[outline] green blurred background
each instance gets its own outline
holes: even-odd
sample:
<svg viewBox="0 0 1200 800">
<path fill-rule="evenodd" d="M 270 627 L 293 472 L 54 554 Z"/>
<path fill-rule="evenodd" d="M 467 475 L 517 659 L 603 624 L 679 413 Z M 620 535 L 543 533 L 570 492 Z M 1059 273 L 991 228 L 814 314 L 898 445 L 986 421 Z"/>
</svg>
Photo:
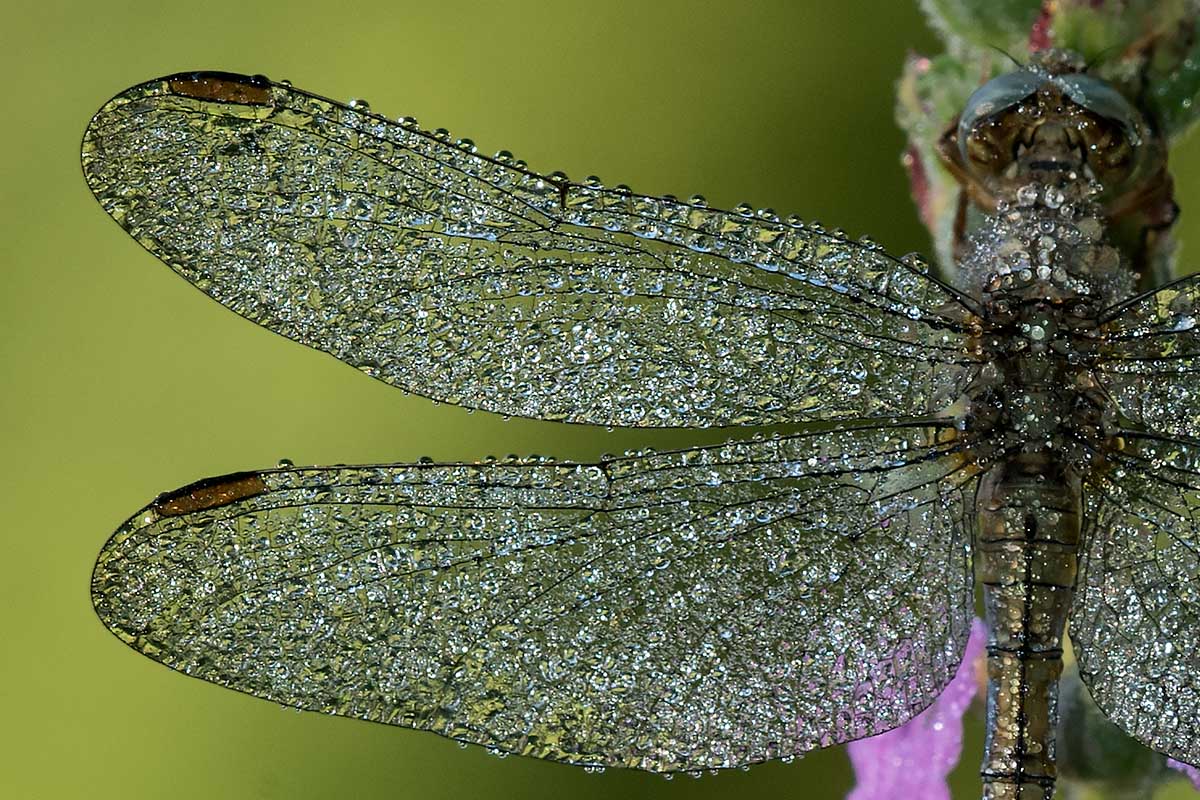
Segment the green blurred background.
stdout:
<svg viewBox="0 0 1200 800">
<path fill-rule="evenodd" d="M 598 175 L 647 193 L 702 194 L 726 208 L 742 200 L 871 235 L 894 251 L 928 250 L 897 159 L 903 141 L 891 121 L 893 84 L 907 49 L 938 49 L 913 5 L 873 1 L 736 3 L 664 2 L 313 3 L 277 2 L 135 3 L 110 0 L 102 4 L 40 2 L 7 10 L 0 54 L 7 107 L 0 130 L 3 289 L 0 298 L 2 489 L 7 518 L 0 574 L 4 640 L 0 662 L 0 798 L 139 798 L 778 797 L 841 798 L 852 781 L 841 750 L 696 781 L 617 772 L 595 775 L 551 763 L 493 757 L 426 734 L 291 711 L 175 674 L 127 649 L 103 629 L 91 611 L 87 583 L 96 550 L 120 521 L 158 493 L 208 475 L 274 464 L 282 456 L 299 464 L 434 459 L 471 461 L 484 455 L 533 452 L 582 459 L 634 445 L 696 442 L 713 437 L 624 433 L 501 419 L 412 398 L 236 318 L 161 267 L 107 218 L 86 189 L 78 165 L 79 138 L 92 112 L 112 94 L 150 77 L 197 67 L 261 73 L 337 98 L 366 97 L 378 111 L 471 137 L 485 150 L 508 148 L 539 170 Z M 1181 146 L 1176 160 L 1184 242 L 1200 229 L 1200 144 Z M 978 797 L 979 715 L 975 711 L 955 796 Z"/>
</svg>

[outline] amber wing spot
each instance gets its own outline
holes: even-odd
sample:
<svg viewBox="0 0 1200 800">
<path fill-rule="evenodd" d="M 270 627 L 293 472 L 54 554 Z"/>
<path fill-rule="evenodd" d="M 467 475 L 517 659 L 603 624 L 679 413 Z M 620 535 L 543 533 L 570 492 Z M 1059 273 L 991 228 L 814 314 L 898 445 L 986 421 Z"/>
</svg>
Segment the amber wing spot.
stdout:
<svg viewBox="0 0 1200 800">
<path fill-rule="evenodd" d="M 260 475 L 253 472 L 244 472 L 202 480 L 161 496 L 153 503 L 152 508 L 160 515 L 166 517 L 177 516 L 222 506 L 263 493 L 267 488 Z"/>
<path fill-rule="evenodd" d="M 230 73 L 212 72 L 197 72 L 176 75 L 166 79 L 169 89 L 172 93 L 202 100 L 249 105 L 271 105 L 270 82 L 264 76 L 247 76 Z"/>
</svg>

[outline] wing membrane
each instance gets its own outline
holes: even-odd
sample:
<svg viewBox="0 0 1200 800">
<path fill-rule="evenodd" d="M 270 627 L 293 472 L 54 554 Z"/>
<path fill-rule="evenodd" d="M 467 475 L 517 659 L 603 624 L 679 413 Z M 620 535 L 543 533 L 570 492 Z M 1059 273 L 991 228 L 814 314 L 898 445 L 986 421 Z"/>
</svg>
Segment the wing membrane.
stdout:
<svg viewBox="0 0 1200 800">
<path fill-rule="evenodd" d="M 1115 454 L 1110 472 L 1092 479 L 1087 498 L 1090 521 L 1070 629 L 1082 676 L 1102 712 L 1130 735 L 1154 749 L 1187 763 L 1200 764 L 1200 591 L 1200 443 L 1133 434 L 1126 452 Z"/>
<path fill-rule="evenodd" d="M 383 381 L 441 401 L 513 415 L 621 426 L 720 426 L 927 413 L 936 390 L 934 379 L 965 363 L 967 302 L 912 264 L 816 228 L 538 175 L 507 157 L 483 158 L 469 146 L 263 79 L 200 74 L 153 81 L 127 90 L 100 109 L 85 134 L 82 159 L 88 183 L 106 210 L 138 241 L 189 281 L 238 313 L 292 339 L 331 354 Z"/>
<path fill-rule="evenodd" d="M 115 533 L 99 557 L 93 580 L 93 602 L 106 625 L 131 646 L 176 670 L 287 705 L 417 728 L 504 751 L 575 763 L 669 771 L 732 767 L 880 733 L 907 720 L 933 700 L 954 673 L 968 632 L 973 601 L 964 497 L 972 482 L 961 454 L 917 428 L 887 427 L 808 434 L 580 464 L 539 461 L 273 470 L 203 482 L 157 500 Z"/>
<path fill-rule="evenodd" d="M 1190 276 L 1120 304 L 1110 312 L 1101 332 L 1102 340 L 1098 371 L 1123 411 L 1147 429 L 1190 438 L 1200 437 L 1200 330 L 1196 327 L 1200 319 L 1200 276 Z"/>
</svg>

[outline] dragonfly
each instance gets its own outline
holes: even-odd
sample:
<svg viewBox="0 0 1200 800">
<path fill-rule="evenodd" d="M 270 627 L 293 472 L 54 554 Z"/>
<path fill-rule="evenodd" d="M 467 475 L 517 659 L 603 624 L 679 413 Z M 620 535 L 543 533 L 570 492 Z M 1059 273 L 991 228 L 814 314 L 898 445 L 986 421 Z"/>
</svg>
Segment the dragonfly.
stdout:
<svg viewBox="0 0 1200 800">
<path fill-rule="evenodd" d="M 582 766 L 696 773 L 780 759 L 882 733 L 910 720 L 934 701 L 960 665 L 980 584 L 989 631 L 984 797 L 1026 800 L 1054 795 L 1056 696 L 1068 623 L 1081 675 L 1102 712 L 1135 739 L 1182 762 L 1200 765 L 1199 587 L 1200 405 L 1196 403 L 1200 277 L 1142 290 L 1109 228 L 1170 194 L 1163 145 L 1134 106 L 1070 52 L 1050 51 L 978 88 L 943 137 L 940 152 L 981 221 L 955 236 L 959 272 L 947 281 L 918 256 L 893 257 L 875 242 L 741 205 L 731 210 L 536 172 L 507 152 L 482 156 L 471 142 L 257 76 L 186 72 L 141 83 L 113 97 L 92 119 L 81 146 L 84 176 L 103 209 L 151 254 L 231 311 L 411 394 L 497 414 L 607 427 L 728 429 L 727 443 L 663 452 L 640 450 L 583 464 L 544 458 L 259 469 L 211 478 L 160 495 L 121 525 L 99 552 L 90 586 L 97 616 L 126 645 L 175 671 L 288 706 L 428 731 L 469 744 Z"/>
</svg>

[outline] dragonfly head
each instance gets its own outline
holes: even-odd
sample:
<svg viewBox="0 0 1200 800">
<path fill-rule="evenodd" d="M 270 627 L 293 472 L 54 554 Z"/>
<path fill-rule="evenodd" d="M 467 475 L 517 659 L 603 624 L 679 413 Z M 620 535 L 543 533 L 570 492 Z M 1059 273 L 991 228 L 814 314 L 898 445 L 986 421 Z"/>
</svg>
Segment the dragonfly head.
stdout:
<svg viewBox="0 0 1200 800">
<path fill-rule="evenodd" d="M 1044 181 L 1088 179 L 1096 182 L 1110 195 L 1126 189 L 1144 171 L 1149 135 L 1143 116 L 1112 84 L 1087 73 L 1080 57 L 1061 51 L 1047 51 L 1026 67 L 990 80 L 971 95 L 958 119 L 944 137 L 943 153 L 965 180 L 978 185 L 988 196 L 1003 196 L 1014 187 L 1028 183 L 1031 178 Z"/>
</svg>

